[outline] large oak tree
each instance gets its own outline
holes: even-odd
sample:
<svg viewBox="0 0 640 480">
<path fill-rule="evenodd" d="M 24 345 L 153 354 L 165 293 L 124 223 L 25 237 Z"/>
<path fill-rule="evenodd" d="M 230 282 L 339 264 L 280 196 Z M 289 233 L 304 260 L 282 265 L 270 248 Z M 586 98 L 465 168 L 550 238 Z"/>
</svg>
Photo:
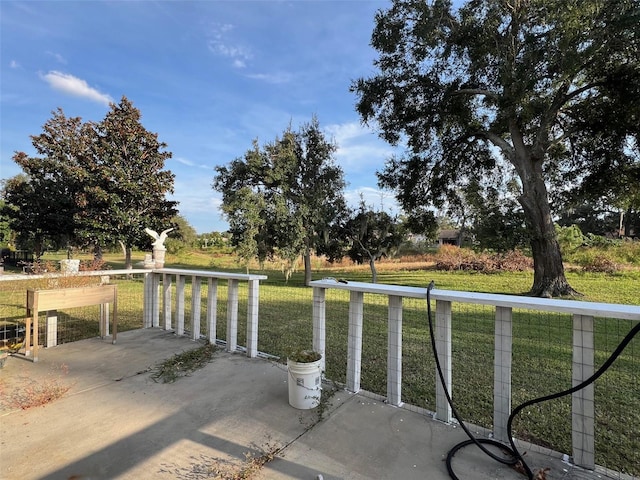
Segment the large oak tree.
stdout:
<svg viewBox="0 0 640 480">
<path fill-rule="evenodd" d="M 640 83 L 640 6 L 639 0 L 472 0 L 455 10 L 451 1 L 395 0 L 389 9 L 378 12 L 371 45 L 380 53 L 374 64 L 378 70 L 372 77 L 355 80 L 351 88 L 358 95 L 357 109 L 364 122 L 376 121 L 383 138 L 393 144 L 406 143 L 407 154 L 391 159 L 379 176 L 382 185 L 394 189 L 406 212 L 429 205 L 441 206 L 470 180 L 492 172 L 500 155 L 506 161 L 519 180 L 521 190 L 518 199 L 526 218 L 534 262 L 533 295 L 552 296 L 574 293 L 565 276 L 561 253 L 555 234 L 547 181 L 572 164 L 571 180 L 579 180 L 579 172 L 590 167 L 591 157 L 573 149 L 572 139 L 588 125 L 596 125 L 603 114 L 612 119 L 619 112 L 635 111 L 636 125 L 639 99 L 622 93 Z M 590 138 L 593 149 L 606 140 L 607 130 Z M 624 131 L 635 116 L 625 113 L 617 126 Z"/>
</svg>

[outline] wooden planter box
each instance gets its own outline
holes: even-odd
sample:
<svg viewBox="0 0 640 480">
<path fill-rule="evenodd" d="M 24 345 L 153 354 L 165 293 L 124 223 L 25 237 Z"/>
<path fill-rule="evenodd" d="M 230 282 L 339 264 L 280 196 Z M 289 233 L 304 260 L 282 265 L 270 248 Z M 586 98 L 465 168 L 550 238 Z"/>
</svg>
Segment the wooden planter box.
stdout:
<svg viewBox="0 0 640 480">
<path fill-rule="evenodd" d="M 62 310 L 72 308 L 95 305 L 105 305 L 101 312 L 100 325 L 101 336 L 103 337 L 108 330 L 108 304 L 112 304 L 113 314 L 112 343 L 116 344 L 117 328 L 117 286 L 110 284 L 102 285 L 81 287 L 43 290 L 28 289 L 26 302 L 27 312 L 25 340 L 25 356 L 32 355 L 32 359 L 35 363 L 38 358 L 38 317 L 40 311 Z M 31 322 L 33 322 L 33 343 L 31 339 Z"/>
</svg>

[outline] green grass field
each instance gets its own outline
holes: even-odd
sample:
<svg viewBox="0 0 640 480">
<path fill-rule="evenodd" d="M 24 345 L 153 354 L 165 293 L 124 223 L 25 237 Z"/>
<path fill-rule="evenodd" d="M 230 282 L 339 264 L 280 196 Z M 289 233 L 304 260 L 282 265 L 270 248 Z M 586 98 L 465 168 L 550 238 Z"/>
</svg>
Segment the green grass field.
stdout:
<svg viewBox="0 0 640 480">
<path fill-rule="evenodd" d="M 635 339 L 615 365 L 596 383 L 596 463 L 629 474 L 640 475 L 640 440 L 636 432 L 640 431 L 640 339 Z M 514 406 L 528 399 L 568 388 L 571 384 L 571 354 L 572 327 L 570 316 L 526 311 L 514 311 L 514 328 L 512 401 Z M 489 306 L 453 304 L 453 395 L 460 412 L 467 421 L 491 428 L 493 404 L 494 309 Z M 287 283 L 277 265 L 271 264 L 265 272 L 252 267 L 251 273 L 267 274 L 269 279 L 261 283 L 258 350 L 282 357 L 295 347 L 311 347 L 311 289 L 303 287 L 303 272 L 298 270 Z M 531 287 L 532 272 L 490 274 L 436 271 L 426 262 L 390 261 L 379 264 L 378 279 L 379 283 L 424 286 L 434 279 L 436 288 L 521 295 Z M 429 343 L 424 301 L 406 299 L 404 303 L 403 326 L 403 402 L 431 410 L 435 408 L 435 368 Z M 387 317 L 386 297 L 366 294 L 361 388 L 384 395 L 386 391 Z M 571 399 L 561 399 L 527 411 L 514 424 L 515 435 L 568 454 L 571 449 Z M 618 274 L 586 273 L 568 267 L 567 276 L 570 284 L 584 295 L 581 299 L 588 301 L 635 304 L 640 303 L 640 270 L 628 269 Z M 346 376 L 348 293 L 330 289 L 327 293 L 327 378 L 343 383 Z M 141 328 L 142 286 L 140 279 L 133 280 L 117 279 L 119 287 L 120 329 Z M 195 269 L 242 272 L 232 257 L 196 251 L 167 257 L 167 266 Z M 596 323 L 596 367 L 602 363 L 631 326 L 631 322 L 612 319 L 598 319 Z M 355 281 L 371 281 L 368 267 L 348 265 L 329 266 L 314 260 L 314 280 L 329 276 Z M 12 291 L 6 287 L 1 289 L 0 318 L 19 316 L 25 287 L 22 283 Z M 219 289 L 217 338 L 225 338 L 226 283 L 221 281 Z M 239 343 L 243 344 L 246 328 L 246 289 L 240 288 Z M 115 255 L 106 257 L 112 268 L 122 268 L 122 261 Z M 189 319 L 190 291 L 187 287 L 186 315 Z M 88 330 L 88 336 L 97 335 L 97 325 Z M 87 324 L 73 317 L 67 324 Z M 144 256 L 140 252 L 133 259 L 138 262 Z M 203 284 L 203 310 L 207 293 Z"/>
</svg>

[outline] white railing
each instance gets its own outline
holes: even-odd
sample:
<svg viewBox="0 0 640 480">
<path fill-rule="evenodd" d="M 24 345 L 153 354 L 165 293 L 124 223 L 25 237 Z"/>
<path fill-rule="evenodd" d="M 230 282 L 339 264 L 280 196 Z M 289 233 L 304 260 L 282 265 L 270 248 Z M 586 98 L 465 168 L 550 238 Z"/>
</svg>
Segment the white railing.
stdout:
<svg viewBox="0 0 640 480">
<path fill-rule="evenodd" d="M 185 335 L 185 287 L 187 277 L 191 278 L 191 304 L 190 335 L 195 341 L 201 337 L 201 303 L 202 299 L 201 290 L 202 282 L 206 279 L 208 290 L 205 317 L 208 341 L 216 343 L 218 285 L 219 280 L 226 280 L 228 285 L 227 302 L 226 335 L 226 350 L 233 353 L 237 348 L 238 320 L 239 282 L 246 281 L 248 285 L 246 342 L 246 353 L 248 357 L 256 357 L 258 353 L 258 328 L 259 282 L 268 278 L 264 275 L 240 274 L 193 270 L 164 268 L 153 270 L 145 280 L 144 327 L 161 327 L 167 330 L 174 330 L 177 335 Z M 172 306 L 172 285 L 175 281 L 176 288 L 174 309 Z M 173 325 L 173 317 L 175 308 L 175 329 Z M 162 303 L 162 315 L 159 314 Z"/>
<path fill-rule="evenodd" d="M 429 295 L 436 302 L 435 317 L 435 329 L 436 345 L 447 388 L 451 393 L 452 381 L 452 302 L 495 306 L 495 334 L 493 434 L 496 439 L 504 442 L 508 441 L 507 423 L 511 408 L 512 330 L 512 309 L 522 309 L 566 313 L 573 315 L 572 383 L 576 385 L 594 375 L 594 318 L 599 317 L 640 321 L 640 306 L 598 303 L 433 289 Z M 423 288 L 355 282 L 338 282 L 330 278 L 310 282 L 313 289 L 313 348 L 324 355 L 326 346 L 325 295 L 327 289 L 337 289 L 350 291 L 348 330 L 346 389 L 357 393 L 360 389 L 364 293 L 388 296 L 387 403 L 401 406 L 402 362 L 402 298 L 427 299 L 427 289 Z M 591 469 L 595 468 L 595 439 L 594 424 L 595 412 L 594 389 L 592 384 L 572 395 L 572 451 L 574 464 Z M 436 380 L 436 418 L 445 422 L 452 422 L 452 414 L 441 383 Z"/>
<path fill-rule="evenodd" d="M 78 286 L 72 281 L 68 283 L 64 280 L 75 277 L 99 277 L 101 284 L 107 284 L 115 277 L 130 277 L 143 274 L 146 285 L 148 275 L 151 271 L 147 269 L 118 269 L 116 270 L 86 271 L 64 273 L 60 272 L 51 272 L 35 274 L 6 274 L 0 275 L 0 282 L 20 282 L 26 284 L 25 291 L 33 281 L 46 280 L 49 286 L 39 288 L 46 289 L 58 288 L 62 284 L 63 288 L 67 285 L 71 287 Z M 44 338 L 43 345 L 48 348 L 58 345 L 58 313 L 55 309 L 42 312 L 44 319 Z M 109 303 L 100 304 L 100 336 L 105 337 L 110 336 L 109 327 Z M 25 292 L 21 292 L 19 302 L 26 300 Z M 25 351 L 25 356 L 31 355 L 27 344 Z M 28 324 L 26 321 L 24 327 L 20 327 L 25 334 Z M 27 315 L 31 315 L 25 303 L 24 304 Z M 36 343 L 38 337 L 37 332 L 33 332 Z M 33 355 L 33 360 L 37 360 L 37 355 Z"/>
<path fill-rule="evenodd" d="M 6 274 L 0 275 L 0 281 L 4 282 L 13 281 L 22 281 L 26 282 L 37 279 L 51 279 L 62 278 L 71 276 L 86 277 L 104 277 L 130 275 L 148 274 L 152 271 L 148 269 L 115 269 L 117 270 L 84 271 L 69 273 L 64 273 L 56 272 L 36 274 L 26 274 L 22 273 L 14 274 Z M 104 281 L 108 281 L 107 277 Z"/>
<path fill-rule="evenodd" d="M 143 327 L 161 327 L 167 330 L 172 330 L 178 335 L 184 335 L 186 320 L 191 338 L 195 340 L 202 338 L 201 319 L 202 283 L 206 279 L 208 289 L 205 316 L 208 340 L 212 343 L 216 342 L 218 287 L 219 279 L 227 282 L 226 350 L 232 352 L 238 350 L 238 323 L 239 283 L 246 281 L 248 286 L 246 342 L 246 355 L 252 358 L 258 355 L 258 332 L 259 282 L 268 278 L 264 275 L 255 275 L 165 268 L 152 270 L 148 269 L 129 269 L 77 272 L 70 275 L 82 277 L 101 277 L 102 283 L 108 283 L 110 277 L 128 275 L 144 275 L 143 312 Z M 22 281 L 27 282 L 39 279 L 48 279 L 54 282 L 56 278 L 70 276 L 60 273 L 0 275 L 0 281 Z M 57 321 L 56 312 L 45 312 L 46 320 L 45 345 L 49 347 L 56 345 L 57 328 L 51 328 Z M 185 295 L 187 278 L 191 278 L 191 318 L 185 318 Z M 172 286 L 175 281 L 175 305 L 172 305 Z M 108 319 L 108 305 L 103 305 L 106 309 Z M 108 329 L 103 335 L 109 335 Z"/>
</svg>

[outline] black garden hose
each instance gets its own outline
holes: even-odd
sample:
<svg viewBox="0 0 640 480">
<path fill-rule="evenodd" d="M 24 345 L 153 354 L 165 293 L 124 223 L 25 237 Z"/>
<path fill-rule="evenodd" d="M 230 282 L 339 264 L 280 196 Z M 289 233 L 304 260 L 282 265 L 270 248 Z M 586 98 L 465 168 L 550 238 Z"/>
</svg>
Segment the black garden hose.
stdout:
<svg viewBox="0 0 640 480">
<path fill-rule="evenodd" d="M 476 438 L 465 425 L 453 403 L 451 396 L 447 388 L 437 352 L 431 309 L 430 294 L 435 285 L 432 280 L 427 289 L 427 310 L 431 343 L 439 378 L 452 411 L 453 415 L 469 438 L 469 439 L 457 444 L 449 451 L 446 462 L 448 473 L 453 480 L 459 480 L 452 468 L 452 460 L 456 453 L 464 447 L 475 444 L 485 453 L 499 463 L 512 466 L 521 466 L 529 480 L 534 480 L 534 474 L 516 447 L 512 432 L 513 419 L 524 409 L 535 404 L 555 399 L 572 394 L 588 386 L 601 376 L 613 363 L 640 330 L 640 322 L 635 325 L 601 367 L 589 378 L 577 385 L 569 389 L 530 400 L 523 403 L 516 407 L 509 416 L 507 424 L 507 430 L 510 446 L 492 439 Z M 494 445 L 511 457 L 500 457 L 488 449 L 483 445 Z"/>
</svg>

